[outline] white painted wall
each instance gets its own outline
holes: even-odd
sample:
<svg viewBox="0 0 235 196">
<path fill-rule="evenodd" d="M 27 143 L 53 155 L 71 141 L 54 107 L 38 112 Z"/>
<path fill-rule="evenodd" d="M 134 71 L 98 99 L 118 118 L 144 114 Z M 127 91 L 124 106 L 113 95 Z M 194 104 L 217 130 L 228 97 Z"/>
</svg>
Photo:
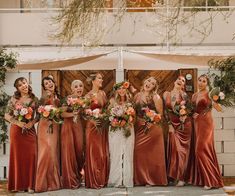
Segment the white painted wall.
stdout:
<svg viewBox="0 0 235 196">
<path fill-rule="evenodd" d="M 49 36 L 53 35 L 57 26 L 52 24 L 51 17 L 57 13 L 52 13 L 0 13 L 0 26 L 1 32 L 0 41 L 0 45 L 38 45 L 59 44 L 57 40 L 52 40 Z M 151 12 L 147 12 L 145 13 L 126 13 L 121 24 L 114 27 L 112 32 L 108 34 L 101 40 L 101 44 L 157 44 L 166 43 L 165 37 L 166 27 L 165 25 L 152 25 L 156 23 L 158 16 Z M 235 12 L 232 12 L 230 18 L 225 19 L 224 15 L 228 14 L 228 12 L 200 12 L 195 18 L 195 23 L 199 31 L 203 29 L 203 25 L 200 25 L 200 21 L 204 20 L 211 14 L 214 16 L 213 21 L 213 31 L 203 42 L 203 44 L 210 44 L 219 46 L 231 45 L 235 46 L 235 39 L 232 40 L 235 29 Z M 191 45 L 198 44 L 200 40 L 198 34 L 194 31 L 190 34 L 186 29 L 186 25 L 178 25 L 177 40 L 170 40 L 170 44 L 172 45 L 176 43 L 181 44 L 187 44 Z M 102 25 L 106 28 L 111 25 L 114 18 L 112 13 L 106 13 L 104 17 Z M 82 40 L 78 38 L 71 43 L 73 44 L 82 44 Z M 207 27 L 210 25 L 204 25 Z"/>
</svg>

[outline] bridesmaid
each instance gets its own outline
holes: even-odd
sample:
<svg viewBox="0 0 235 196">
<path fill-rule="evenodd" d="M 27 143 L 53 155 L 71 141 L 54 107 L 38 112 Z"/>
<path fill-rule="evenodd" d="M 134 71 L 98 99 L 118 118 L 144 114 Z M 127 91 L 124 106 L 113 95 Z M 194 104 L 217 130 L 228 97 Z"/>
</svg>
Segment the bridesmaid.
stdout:
<svg viewBox="0 0 235 196">
<path fill-rule="evenodd" d="M 200 186 L 204 186 L 205 189 L 211 189 L 212 187 L 216 188 L 223 187 L 223 183 L 218 163 L 215 151 L 214 144 L 214 128 L 212 115 L 211 110 L 212 106 L 212 102 L 209 97 L 207 88 L 209 83 L 209 78 L 205 75 L 201 75 L 198 79 L 198 84 L 199 92 L 195 93 L 192 98 L 192 101 L 195 106 L 195 112 L 193 115 L 194 120 L 195 136 L 195 164 L 194 179 L 193 184 Z"/>
<path fill-rule="evenodd" d="M 96 126 L 99 126 L 101 122 L 96 121 L 92 120 L 88 120 L 86 127 L 86 144 L 85 167 L 85 186 L 88 188 L 94 188 L 96 189 L 101 188 L 107 185 L 109 172 L 109 167 L 108 146 L 108 129 L 103 129 L 100 134 L 100 130 L 97 130 Z M 101 73 L 95 73 L 90 75 L 87 80 L 92 86 L 92 90 L 87 93 L 86 97 L 92 100 L 91 107 L 92 110 L 99 108 L 101 109 L 106 105 L 107 101 L 106 95 L 104 91 L 100 90 L 102 86 L 103 79 Z"/>
<path fill-rule="evenodd" d="M 188 165 L 190 152 L 191 146 L 192 128 L 191 117 L 188 116 L 183 123 L 183 129 L 181 125 L 181 120 L 179 116 L 174 113 L 174 108 L 176 104 L 181 104 L 183 100 L 186 104 L 189 101 L 187 95 L 183 90 L 185 85 L 185 78 L 180 75 L 174 83 L 174 89 L 170 92 L 166 91 L 163 95 L 165 105 L 166 113 L 166 118 L 168 121 L 169 126 L 168 145 L 168 150 L 167 155 L 168 157 L 167 174 L 170 179 L 177 180 L 178 182 L 176 186 L 184 186 L 185 182 L 189 178 L 188 173 Z"/>
<path fill-rule="evenodd" d="M 66 106 L 68 107 L 64 107 L 64 111 L 61 116 L 64 118 L 64 122 L 62 126 L 61 137 L 61 147 L 62 171 L 63 187 L 71 189 L 79 188 L 82 176 L 81 172 L 83 168 L 83 129 L 81 120 L 78 112 L 73 112 L 71 106 Z M 68 96 L 67 100 L 70 98 L 79 98 L 82 96 L 84 88 L 83 82 L 79 80 L 74 80 L 71 85 L 72 94 Z M 77 118 L 75 122 L 73 120 L 74 115 L 77 115 Z"/>
<path fill-rule="evenodd" d="M 143 113 L 142 109 L 145 107 L 155 111 L 161 115 L 163 115 L 163 104 L 162 100 L 156 91 L 158 87 L 156 79 L 154 77 L 150 77 L 143 81 L 143 85 L 141 91 L 136 95 L 134 99 L 137 109 L 137 120 L 135 130 L 135 136 L 134 159 L 134 185 L 167 185 L 167 181 L 165 161 L 165 155 L 164 144 L 163 131 L 161 125 L 157 124 L 147 123 L 143 118 Z M 146 127 L 148 127 L 148 131 L 145 132 Z"/>
<path fill-rule="evenodd" d="M 114 131 L 109 130 L 109 141 L 110 163 L 110 171 L 109 178 L 108 182 L 109 186 L 121 187 L 125 186 L 126 187 L 133 187 L 133 164 L 134 142 L 134 126 L 133 128 L 134 116 L 130 122 L 129 128 L 126 126 L 127 134 L 123 128 L 119 128 Z M 128 89 L 130 84 L 127 82 L 122 82 L 114 85 L 114 97 L 110 100 L 109 109 L 111 110 L 120 109 L 115 113 L 120 113 L 120 111 L 125 111 L 125 108 L 132 107 L 132 109 L 129 109 L 129 114 L 135 115 L 135 112 L 131 103 L 131 99 L 132 97 Z"/>
<path fill-rule="evenodd" d="M 36 192 L 41 192 L 48 191 L 57 190 L 61 188 L 60 176 L 59 155 L 59 124 L 56 124 L 53 120 L 53 122 L 47 119 L 41 118 L 38 125 L 38 158 L 37 165 L 36 182 L 36 186 L 35 188 Z M 42 86 L 45 91 L 45 95 L 40 99 L 40 105 L 52 105 L 56 107 L 60 107 L 60 102 L 55 83 L 52 76 L 47 76 L 42 79 Z M 53 132 L 51 133 L 48 132 L 49 128 L 52 125 Z"/>
<path fill-rule="evenodd" d="M 37 152 L 36 137 L 36 132 L 34 126 L 36 122 L 34 118 L 38 100 L 32 92 L 32 89 L 29 85 L 27 81 L 24 77 L 20 77 L 14 81 L 14 86 L 16 89 L 16 91 L 9 101 L 8 104 L 8 110 L 5 114 L 5 119 L 11 123 L 10 132 L 10 152 L 9 167 L 8 190 L 11 191 L 23 191 L 28 190 L 29 193 L 33 193 L 35 188 L 36 159 Z M 19 109 L 23 107 L 31 107 L 30 112 L 28 111 L 25 115 L 24 120 L 20 121 L 18 119 L 18 115 L 17 108 Z"/>
</svg>

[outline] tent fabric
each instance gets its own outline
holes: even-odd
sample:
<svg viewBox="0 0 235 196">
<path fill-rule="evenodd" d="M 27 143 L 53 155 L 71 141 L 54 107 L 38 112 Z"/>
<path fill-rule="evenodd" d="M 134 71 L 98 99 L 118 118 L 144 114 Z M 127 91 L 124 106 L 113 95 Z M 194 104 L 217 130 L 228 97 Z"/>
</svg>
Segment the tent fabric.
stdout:
<svg viewBox="0 0 235 196">
<path fill-rule="evenodd" d="M 221 59 L 226 58 L 230 56 L 234 56 L 235 54 L 232 55 L 228 55 L 224 56 L 216 54 L 214 55 L 208 55 L 190 54 L 165 54 L 153 53 L 134 51 L 127 51 L 129 52 L 141 55 L 147 57 L 156 59 L 164 61 L 172 62 L 182 64 L 186 64 L 204 66 L 208 66 L 208 61 L 212 59 L 218 60 Z"/>
<path fill-rule="evenodd" d="M 75 65 L 83 63 L 99 58 L 103 56 L 105 56 L 111 53 L 110 51 L 109 53 L 105 53 L 96 55 L 89 56 L 76 58 L 71 59 L 67 59 L 52 61 L 40 62 L 36 63 L 18 64 L 17 65 L 15 69 L 20 70 L 43 70 L 58 69 Z"/>
</svg>

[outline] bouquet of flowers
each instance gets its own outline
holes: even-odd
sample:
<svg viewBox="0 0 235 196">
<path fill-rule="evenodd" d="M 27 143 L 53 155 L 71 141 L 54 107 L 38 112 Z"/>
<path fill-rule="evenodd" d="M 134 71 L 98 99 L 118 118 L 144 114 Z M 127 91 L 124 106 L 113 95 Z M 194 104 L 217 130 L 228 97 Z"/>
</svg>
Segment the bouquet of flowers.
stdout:
<svg viewBox="0 0 235 196">
<path fill-rule="evenodd" d="M 63 122 L 60 116 L 62 112 L 62 110 L 53 106 L 54 105 L 46 105 L 42 106 L 41 104 L 38 109 L 38 113 L 40 114 L 41 118 L 44 118 L 50 120 L 51 122 L 53 121 L 58 124 L 62 124 Z M 53 124 L 51 123 L 49 127 L 48 133 L 53 133 Z"/>
<path fill-rule="evenodd" d="M 24 105 L 20 103 L 17 103 L 15 106 L 13 113 L 14 117 L 19 121 L 23 122 L 27 122 L 31 120 L 33 117 L 33 111 L 32 107 Z"/>
<path fill-rule="evenodd" d="M 184 123 L 186 119 L 190 114 L 191 116 L 192 109 L 193 111 L 193 106 L 187 101 L 186 100 L 182 100 L 179 104 L 177 102 L 174 106 L 173 112 L 177 115 L 179 116 L 181 127 L 182 130 L 184 130 Z"/>
<path fill-rule="evenodd" d="M 221 92 L 219 87 L 217 87 L 213 88 L 209 93 L 209 96 L 212 101 L 213 101 L 213 105 L 215 109 L 219 112 L 222 112 L 222 109 L 221 105 L 225 105 L 226 102 L 225 98 L 225 94 L 222 92 Z"/>
<path fill-rule="evenodd" d="M 109 118 L 110 124 L 111 126 L 110 131 L 116 131 L 120 128 L 122 128 L 124 132 L 124 136 L 127 137 L 131 136 L 130 127 L 133 125 L 135 117 L 135 111 L 132 105 L 130 104 L 125 104 L 124 106 L 118 105 L 117 104 L 115 105 L 109 109 Z"/>
<path fill-rule="evenodd" d="M 76 111 L 83 109 L 88 105 L 89 101 L 87 99 L 83 98 L 78 98 L 68 97 L 66 102 L 68 107 L 71 107 L 73 112 Z M 78 115 L 74 115 L 73 120 L 73 122 L 77 123 L 78 119 Z"/>
<path fill-rule="evenodd" d="M 161 119 L 161 115 L 156 112 L 157 111 L 152 110 L 148 107 L 144 107 L 141 109 L 143 113 L 143 117 L 145 121 L 145 126 L 148 122 L 149 123 L 155 124 L 160 123 Z M 146 134 L 149 129 L 146 125 L 144 131 Z"/>
</svg>

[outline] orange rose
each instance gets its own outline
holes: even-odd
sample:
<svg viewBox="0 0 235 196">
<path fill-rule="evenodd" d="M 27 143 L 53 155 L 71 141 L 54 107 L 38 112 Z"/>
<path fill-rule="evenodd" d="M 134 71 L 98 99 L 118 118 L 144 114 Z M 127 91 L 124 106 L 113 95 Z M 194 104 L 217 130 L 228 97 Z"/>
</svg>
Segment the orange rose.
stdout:
<svg viewBox="0 0 235 196">
<path fill-rule="evenodd" d="M 25 115 L 25 118 L 28 120 L 30 120 L 32 117 L 33 116 L 29 113 Z"/>
<path fill-rule="evenodd" d="M 47 118 L 50 114 L 50 112 L 48 111 L 44 111 L 42 115 L 43 115 L 43 117 Z"/>
<path fill-rule="evenodd" d="M 154 116 L 154 122 L 156 122 L 156 123 L 160 122 L 161 118 L 161 116 L 162 115 L 158 114 Z"/>
<path fill-rule="evenodd" d="M 126 112 L 128 114 L 126 115 L 130 115 L 134 116 L 135 114 L 135 110 L 131 107 L 129 107 Z"/>
<path fill-rule="evenodd" d="M 128 89 L 130 85 L 130 83 L 128 82 L 124 82 L 123 84 L 123 88 Z"/>
<path fill-rule="evenodd" d="M 184 109 L 180 109 L 179 114 L 180 112 L 181 117 L 183 115 L 186 115 L 186 110 Z"/>
<path fill-rule="evenodd" d="M 77 99 L 77 103 L 82 106 L 83 104 L 84 106 L 84 101 L 80 99 Z"/>
<path fill-rule="evenodd" d="M 33 113 L 33 110 L 30 106 L 28 109 L 28 113 L 31 114 Z"/>
<path fill-rule="evenodd" d="M 217 101 L 219 98 L 219 96 L 217 95 L 213 95 L 212 99 L 215 101 Z"/>
<path fill-rule="evenodd" d="M 150 111 L 146 113 L 146 117 L 147 116 L 150 118 L 154 117 L 154 113 L 151 111 Z"/>
</svg>

